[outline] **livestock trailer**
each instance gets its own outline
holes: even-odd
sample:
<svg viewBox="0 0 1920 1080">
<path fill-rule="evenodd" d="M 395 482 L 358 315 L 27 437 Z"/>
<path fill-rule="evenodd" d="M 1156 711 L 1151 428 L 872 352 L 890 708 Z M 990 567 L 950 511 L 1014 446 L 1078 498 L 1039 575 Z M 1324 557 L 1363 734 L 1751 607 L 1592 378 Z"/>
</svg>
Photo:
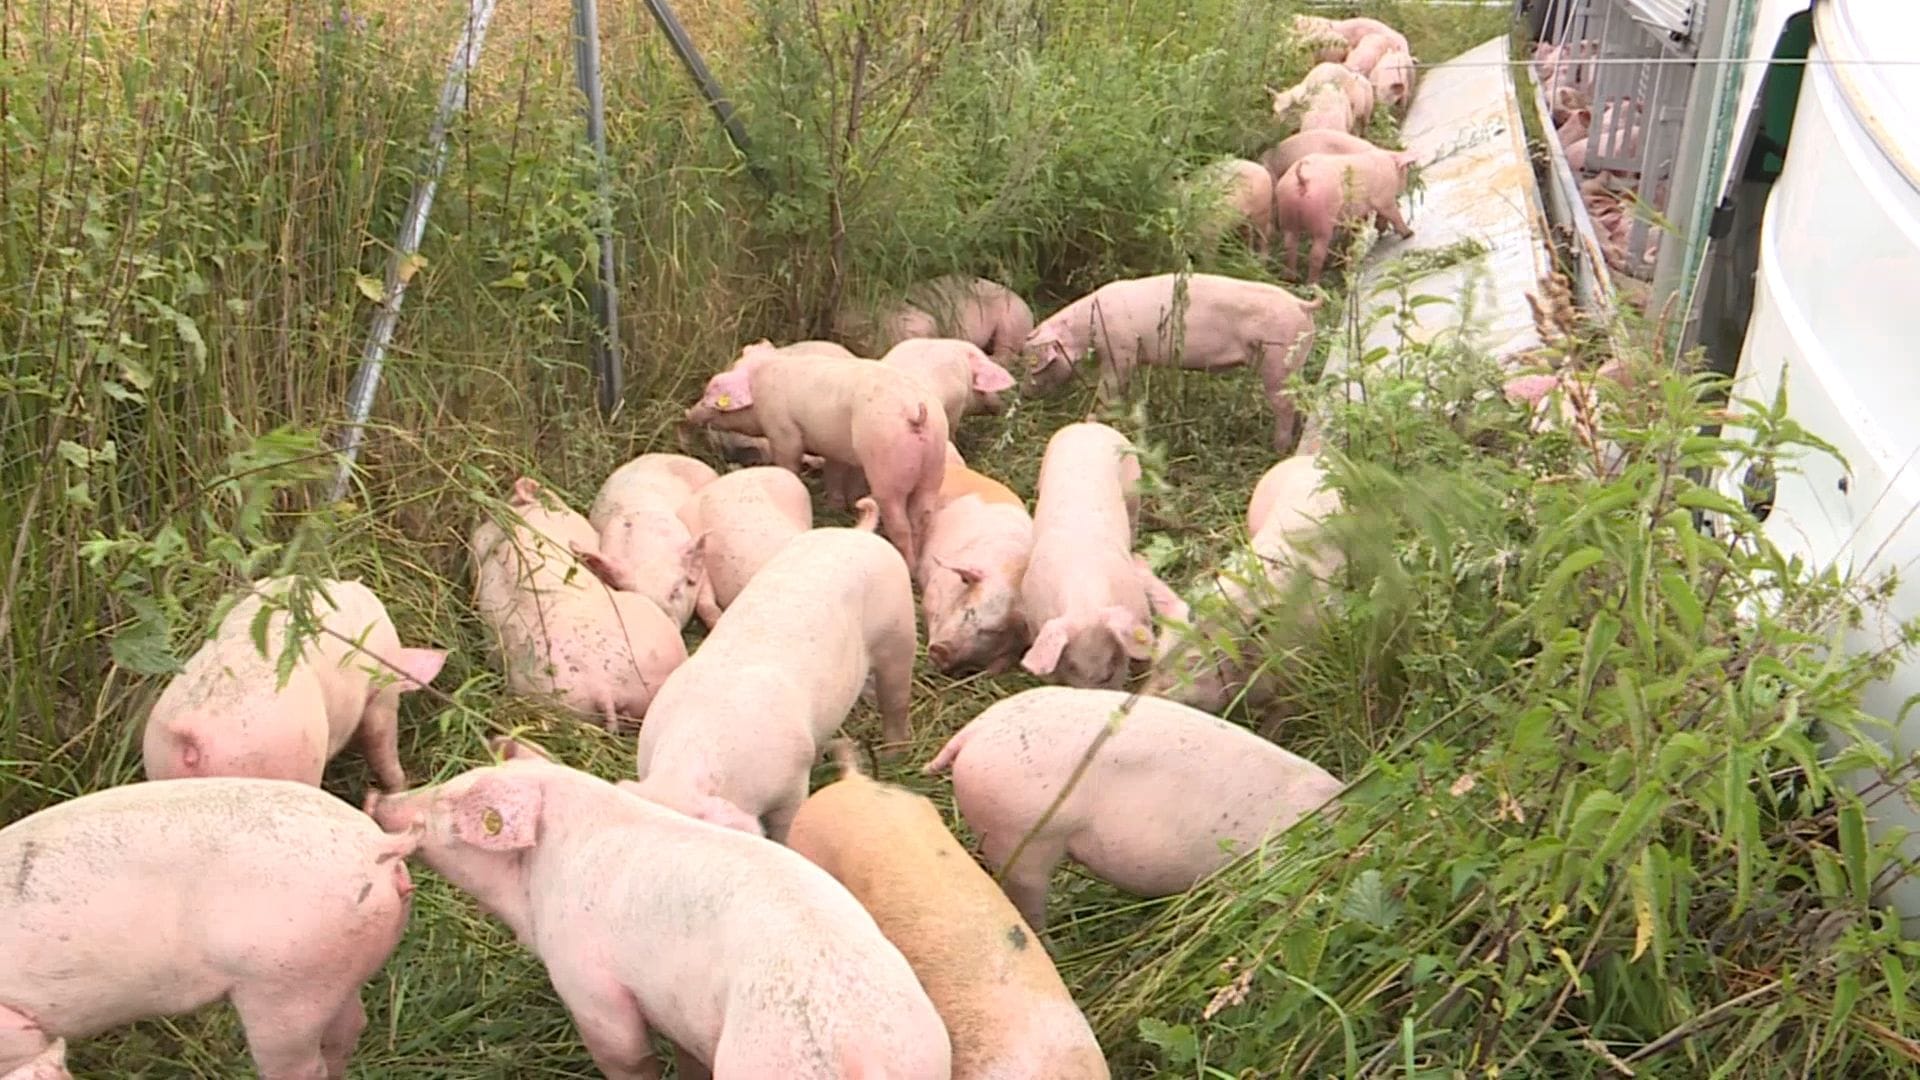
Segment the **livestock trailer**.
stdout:
<svg viewBox="0 0 1920 1080">
<path fill-rule="evenodd" d="M 1920 618 L 1920 582 L 1901 579 L 1920 563 L 1920 365 L 1920 4 L 1909 0 L 1519 0 L 1520 25 L 1587 77 L 1592 102 L 1628 99 L 1605 151 L 1573 162 L 1562 145 L 1547 146 L 1549 203 L 1575 238 L 1568 254 L 1583 290 L 1603 305 L 1621 278 L 1643 278 L 1647 310 L 1678 318 L 1682 346 L 1702 346 L 1713 368 L 1736 375 L 1736 397 L 1769 402 L 1784 384 L 1791 418 L 1836 448 L 1838 456 L 1809 455 L 1768 480 L 1761 496 L 1748 476 L 1722 476 L 1719 487 L 1760 514 L 1767 537 L 1788 555 L 1864 578 L 1895 575 L 1885 615 L 1846 632 L 1845 648 L 1871 652 L 1899 645 L 1903 623 Z M 1920 774 L 1920 660 L 1905 655 L 1888 678 L 1867 690 L 1863 708 L 1890 723 L 1891 774 L 1856 777 L 1878 837 L 1900 829 L 1906 859 L 1920 862 L 1920 815 L 1913 792 Z M 1608 169 L 1672 225 L 1660 230 L 1640 216 L 1608 252 L 1577 188 Z M 1909 932 L 1920 931 L 1920 879 L 1908 872 L 1883 892 Z M 1534 102 L 1553 145 L 1551 87 L 1541 87 Z M 1619 138 L 1621 122 L 1639 124 L 1638 139 Z"/>
</svg>

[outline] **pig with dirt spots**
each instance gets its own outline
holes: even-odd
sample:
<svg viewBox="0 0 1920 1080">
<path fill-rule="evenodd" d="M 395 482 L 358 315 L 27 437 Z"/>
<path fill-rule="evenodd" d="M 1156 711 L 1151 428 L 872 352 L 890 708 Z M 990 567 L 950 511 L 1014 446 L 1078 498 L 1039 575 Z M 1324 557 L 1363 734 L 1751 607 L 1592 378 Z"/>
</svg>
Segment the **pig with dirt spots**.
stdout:
<svg viewBox="0 0 1920 1080">
<path fill-rule="evenodd" d="M 1310 240 L 1306 283 L 1318 284 L 1337 229 L 1377 216 L 1403 238 L 1413 235 L 1396 204 L 1416 156 L 1411 152 L 1380 151 L 1374 154 L 1309 155 L 1294 163 L 1276 186 L 1277 220 L 1289 275 L 1294 272 L 1301 237 Z"/>
<path fill-rule="evenodd" d="M 1191 630 L 1163 632 L 1153 671 L 1144 692 L 1212 712 L 1223 710 L 1244 690 L 1258 707 L 1271 703 L 1278 673 L 1260 666 L 1263 649 L 1244 639 L 1256 629 L 1264 601 L 1298 602 L 1294 628 L 1310 627 L 1317 588 L 1333 574 L 1338 555 L 1322 542 L 1322 522 L 1340 508 L 1339 493 L 1327 485 L 1326 473 L 1312 456 L 1299 456 L 1280 461 L 1264 474 L 1253 490 L 1246 519 L 1250 542 L 1241 564 L 1213 577 L 1212 588 L 1218 595 L 1217 610 L 1196 601 L 1197 614 Z M 1217 642 L 1221 637 L 1238 638 L 1235 649 L 1223 649 Z"/>
<path fill-rule="evenodd" d="M 956 275 L 949 275 L 924 281 L 906 290 L 905 300 L 882 313 L 877 322 L 858 317 L 847 318 L 849 337 L 870 339 L 874 352 L 883 352 L 911 338 L 949 337 L 968 341 L 1002 364 L 1017 352 L 1034 322 L 1031 309 L 1017 293 L 993 280 Z"/>
<path fill-rule="evenodd" d="M 1005 407 L 1000 393 L 1013 388 L 1014 380 L 1007 370 L 970 342 L 953 338 L 913 338 L 901 342 L 890 349 L 879 361 L 921 381 L 940 401 L 950 432 L 957 429 L 961 418 L 969 413 L 1000 413 Z"/>
<path fill-rule="evenodd" d="M 795 811 L 807 796 L 810 768 L 846 718 L 872 676 L 886 744 L 894 754 L 910 740 L 909 709 L 917 638 L 911 585 L 905 564 L 883 539 L 858 529 L 822 528 L 799 534 L 782 547 L 743 588 L 693 657 L 663 686 L 637 742 L 637 792 L 671 808 L 713 823 L 782 840 Z"/>
<path fill-rule="evenodd" d="M 399 696 L 431 684 L 447 657 L 446 651 L 402 647 L 385 607 L 370 589 L 358 581 L 313 581 L 309 590 L 293 577 L 259 580 L 221 621 L 215 633 L 168 684 L 149 714 L 142 737 L 145 775 L 152 780 L 215 776 L 240 776 L 287 780 L 319 786 L 326 764 L 351 742 L 358 744 L 382 786 L 395 791 L 407 785 L 397 750 Z M 282 686 L 278 667 L 292 627 L 310 619 L 318 620 L 318 631 L 298 634 L 300 655 Z M 265 656 L 254 642 L 253 626 L 268 608 Z"/>
<path fill-rule="evenodd" d="M 920 574 L 930 664 L 947 674 L 973 671 L 1002 672 L 1016 662 L 1027 647 L 1026 628 L 1020 610 L 1021 587 L 1033 546 L 1033 522 L 1021 497 L 1000 482 L 969 468 L 950 443 L 945 477 L 924 550 Z"/>
<path fill-rule="evenodd" d="M 418 837 L 420 858 L 502 922 L 540 959 L 596 1065 L 611 1080 L 657 1080 L 663 1070 L 648 1040 L 655 1030 L 680 1048 L 678 1074 L 730 1080 L 841 1080 L 948 1080 L 951 1046 L 938 1014 L 904 958 L 854 899 L 826 873 L 781 846 L 694 820 L 584 772 L 500 746 L 506 762 L 465 772 L 442 784 L 372 801 L 367 809 L 387 832 Z"/>
<path fill-rule="evenodd" d="M 696 609 L 701 619 L 710 629 L 751 578 L 788 541 L 813 526 L 812 500 L 804 484 L 790 471 L 770 466 L 756 466 L 729 473 L 702 489 L 680 507 L 680 515 L 687 529 L 702 539 L 705 573 Z"/>
<path fill-rule="evenodd" d="M 52 806 L 0 830 L 0 958 L 0 1077 L 44 1055 L 59 1040 L 80 1040 L 144 1019 L 183 1015 L 224 999 L 235 1007 L 260 1075 L 268 1080 L 338 1080 L 366 1023 L 360 989 L 384 964 L 405 930 L 412 886 L 404 863 L 415 839 L 386 835 L 359 811 L 315 787 L 291 781 L 217 777 L 138 783 L 115 787 Z"/>
<path fill-rule="evenodd" d="M 1236 725 L 1174 702 L 1143 696 L 1122 716 L 1127 692 L 1045 686 L 996 702 L 959 731 L 924 769 L 931 774 L 952 771 L 956 805 L 980 844 L 982 856 L 1030 925 L 1043 930 L 1048 886 L 1054 868 L 1069 858 L 1095 877 L 1129 893 L 1151 897 L 1179 893 L 1335 797 L 1343 785 L 1327 771 Z M 1117 728 L 1094 752 L 1086 772 L 1044 826 L 1040 823 L 1096 740 L 1117 719 Z M 1031 833 L 1017 864 L 1006 865 L 1014 850 Z"/>
<path fill-rule="evenodd" d="M 625 463 L 607 477 L 590 508 L 588 518 L 598 537 L 598 549 L 578 556 L 598 575 L 607 575 L 609 562 L 625 572 L 627 590 L 645 597 L 682 626 L 692 614 L 703 578 L 704 560 L 700 544 L 677 515 L 680 506 L 697 491 L 717 478 L 714 469 L 698 460 L 679 454 L 647 453 Z"/>
<path fill-rule="evenodd" d="M 1399 31 L 1381 20 L 1365 17 L 1335 19 L 1297 14 L 1294 18 L 1295 33 L 1301 37 L 1317 41 L 1337 41 L 1345 43 L 1350 49 L 1359 47 L 1369 36 L 1380 36 L 1404 51 L 1408 48 L 1407 39 Z"/>
<path fill-rule="evenodd" d="M 860 773 L 851 743 L 839 739 L 833 748 L 842 778 L 816 791 L 802 806 L 789 836 L 790 847 L 832 875 L 871 913 L 884 935 L 903 953 L 945 1023 L 951 1039 L 953 1080 L 1106 1080 L 1110 1073 L 1093 1033 L 1039 941 L 1006 896 L 954 838 L 931 800 L 900 787 L 875 781 Z"/>
<path fill-rule="evenodd" d="M 521 477 L 511 491 L 507 524 L 483 519 L 469 538 L 477 612 L 495 633 L 509 688 L 520 694 L 554 699 L 567 708 L 617 733 L 644 716 L 656 691 L 688 656 L 679 625 L 644 595 L 614 589 L 594 574 L 579 556 L 596 535 L 588 521 L 528 478 Z"/>
<path fill-rule="evenodd" d="M 1060 428 L 1048 443 L 1039 478 L 1032 553 L 1021 581 L 1020 612 L 1032 644 L 1020 662 L 1031 674 L 1076 687 L 1117 687 L 1124 684 L 1132 667 L 1152 657 L 1154 615 L 1186 617 L 1185 606 L 1131 551 L 1137 516 L 1137 486 L 1141 470 L 1131 443 L 1117 431 L 1098 423 L 1077 423 Z"/>
<path fill-rule="evenodd" d="M 689 423 L 768 437 L 775 464 L 798 473 L 802 453 L 809 450 L 822 456 L 832 467 L 860 469 L 879 508 L 881 527 L 909 567 L 917 565 L 917 551 L 941 484 L 949 426 L 940 400 L 922 381 L 894 367 L 862 360 L 776 356 L 743 359 L 735 368 L 710 378 L 699 401 L 685 413 Z"/>
<path fill-rule="evenodd" d="M 1031 381 L 1039 392 L 1062 386 L 1071 376 L 1075 366 L 1090 350 L 1099 362 L 1101 397 L 1112 401 L 1122 395 L 1136 367 L 1147 365 L 1214 371 L 1250 364 L 1257 365 L 1265 397 L 1274 416 L 1274 446 L 1282 451 L 1293 441 L 1296 411 L 1285 385 L 1311 354 L 1315 332 L 1313 313 L 1324 301 L 1304 302 L 1281 287 L 1212 274 L 1164 274 L 1110 283 L 1062 308 L 1037 327 L 1027 342 Z"/>
</svg>

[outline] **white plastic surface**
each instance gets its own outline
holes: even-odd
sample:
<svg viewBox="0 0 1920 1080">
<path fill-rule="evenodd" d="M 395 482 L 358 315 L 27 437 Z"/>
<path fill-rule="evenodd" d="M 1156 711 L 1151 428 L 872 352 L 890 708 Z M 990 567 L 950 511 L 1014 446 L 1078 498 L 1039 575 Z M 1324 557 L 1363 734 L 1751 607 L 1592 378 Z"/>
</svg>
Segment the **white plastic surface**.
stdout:
<svg viewBox="0 0 1920 1080">
<path fill-rule="evenodd" d="M 1887 50 L 1920 51 L 1920 36 L 1908 30 L 1896 41 L 1897 23 L 1920 19 L 1920 5 L 1824 1 L 1816 12 L 1816 38 L 1782 175 L 1771 196 L 1764 223 L 1755 307 L 1741 360 L 1737 395 L 1769 401 L 1785 378 L 1790 414 L 1805 428 L 1836 446 L 1850 468 L 1820 455 L 1803 459 L 1798 473 L 1782 471 L 1766 531 L 1775 544 L 1817 566 L 1834 565 L 1867 578 L 1897 570 L 1905 580 L 1893 597 L 1890 622 L 1853 631 L 1846 646 L 1866 652 L 1888 646 L 1900 620 L 1920 616 L 1920 435 L 1920 191 L 1906 169 L 1920 154 L 1920 97 L 1898 102 L 1891 95 L 1912 93 L 1919 84 L 1829 65 L 1858 46 L 1838 24 L 1851 15 L 1856 29 Z M 1920 662 L 1909 658 L 1887 682 L 1872 687 L 1863 703 L 1868 712 L 1893 722 L 1920 687 Z M 1920 834 L 1920 812 L 1897 794 L 1872 807 L 1876 836 L 1894 824 Z M 1909 879 L 1890 894 L 1910 933 L 1920 933 L 1920 880 Z M 1897 757 L 1920 751 L 1920 708 L 1892 736 Z M 1906 842 L 1908 857 L 1920 857 L 1920 835 Z"/>
</svg>

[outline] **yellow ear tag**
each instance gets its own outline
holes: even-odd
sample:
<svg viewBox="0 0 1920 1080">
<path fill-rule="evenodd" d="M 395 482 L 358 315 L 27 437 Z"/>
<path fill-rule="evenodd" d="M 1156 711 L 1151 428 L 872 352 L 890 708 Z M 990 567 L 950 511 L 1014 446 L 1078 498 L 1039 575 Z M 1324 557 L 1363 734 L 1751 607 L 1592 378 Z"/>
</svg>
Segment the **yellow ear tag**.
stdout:
<svg viewBox="0 0 1920 1080">
<path fill-rule="evenodd" d="M 496 836 L 501 832 L 504 824 L 501 814 L 494 808 L 489 807 L 483 813 L 481 821 L 483 829 L 488 836 Z"/>
<path fill-rule="evenodd" d="M 718 408 L 725 409 L 731 406 L 731 396 L 727 394 L 722 394 L 717 397 L 716 402 Z"/>
<path fill-rule="evenodd" d="M 1149 643 L 1150 636 L 1145 627 L 1136 626 L 1133 630 L 1133 637 L 1136 642 L 1143 644 Z"/>
</svg>

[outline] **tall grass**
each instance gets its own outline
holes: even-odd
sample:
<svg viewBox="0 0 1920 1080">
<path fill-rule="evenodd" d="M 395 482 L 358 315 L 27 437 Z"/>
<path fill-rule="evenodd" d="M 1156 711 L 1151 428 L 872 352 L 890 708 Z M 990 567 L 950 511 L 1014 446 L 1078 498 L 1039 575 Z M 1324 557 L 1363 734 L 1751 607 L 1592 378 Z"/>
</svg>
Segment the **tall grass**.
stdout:
<svg viewBox="0 0 1920 1080">
<path fill-rule="evenodd" d="M 479 758 L 481 734 L 530 725 L 564 759 L 613 777 L 631 769 L 629 745 L 505 694 L 467 604 L 462 536 L 503 481 L 529 470 L 582 501 L 616 461 L 664 447 L 681 402 L 745 340 L 818 334 L 834 312 L 936 272 L 984 272 L 1047 307 L 1110 277 L 1192 266 L 1266 275 L 1243 250 L 1196 250 L 1175 180 L 1214 156 L 1254 152 L 1273 138 L 1263 89 L 1305 69 L 1284 31 L 1295 4 L 1249 0 L 1017 3 L 766 0 L 682 5 L 716 72 L 741 108 L 771 189 L 759 188 L 636 4 L 602 5 L 628 394 L 620 414 L 598 417 L 584 365 L 595 216 L 561 0 L 506 0 L 456 138 L 352 497 L 326 502 L 327 449 L 423 141 L 460 5 L 394 5 L 335 20 L 330 5 L 7 0 L 0 9 L 0 482 L 0 596 L 7 677 L 0 717 L 0 820 L 138 776 L 138 725 L 165 675 L 195 644 L 218 600 L 251 576 L 286 570 L 364 579 L 387 599 L 405 640 L 457 650 L 435 693 L 408 703 L 402 756 L 415 778 L 445 775 Z M 1701 413 L 1688 382 L 1616 403 L 1630 468 L 1604 479 L 1578 472 L 1585 449 L 1469 392 L 1491 373 L 1463 349 L 1375 375 L 1369 407 L 1340 414 L 1341 483 L 1368 526 L 1325 636 L 1313 649 L 1288 745 L 1368 783 L 1333 829 L 1307 828 L 1182 901 L 1132 902 L 1076 876 L 1063 879 L 1053 946 L 1125 1077 L 1506 1071 L 1551 1076 L 1602 1072 L 1637 1053 L 1639 1074 L 1886 1071 L 1905 1056 L 1905 953 L 1864 902 L 1890 868 L 1862 842 L 1803 721 L 1851 725 L 1851 689 L 1883 659 L 1824 661 L 1801 639 L 1860 599 L 1752 555 L 1708 551 L 1681 528 L 1684 464 L 1738 449 L 1688 442 Z M 437 1077 L 594 1075 L 538 964 L 466 899 L 423 871 L 409 936 L 367 994 L 372 1023 L 355 1061 L 361 1076 Z M 1265 411 L 1248 378 L 1149 376 L 1119 421 L 1151 452 L 1147 549 L 1174 576 L 1209 566 L 1230 547 L 1250 483 L 1267 464 Z M 217 1010 L 91 1039 L 73 1055 L 80 1076 L 239 1076 L 245 1055 L 229 1014 Z M 1085 389 L 963 428 L 968 457 L 1029 492 L 1047 432 L 1090 407 Z M 1023 684 L 924 677 L 916 689 L 917 761 L 986 702 Z M 1499 31 L 1503 17 L 1403 3 L 1368 6 L 1409 29 L 1422 60 L 1440 60 Z M 1751 626 L 1734 616 L 1769 573 L 1805 605 Z M 368 778 L 351 754 L 330 771 L 328 789 L 354 798 Z M 1556 573 L 1591 547 L 1603 561 Z"/>
</svg>

